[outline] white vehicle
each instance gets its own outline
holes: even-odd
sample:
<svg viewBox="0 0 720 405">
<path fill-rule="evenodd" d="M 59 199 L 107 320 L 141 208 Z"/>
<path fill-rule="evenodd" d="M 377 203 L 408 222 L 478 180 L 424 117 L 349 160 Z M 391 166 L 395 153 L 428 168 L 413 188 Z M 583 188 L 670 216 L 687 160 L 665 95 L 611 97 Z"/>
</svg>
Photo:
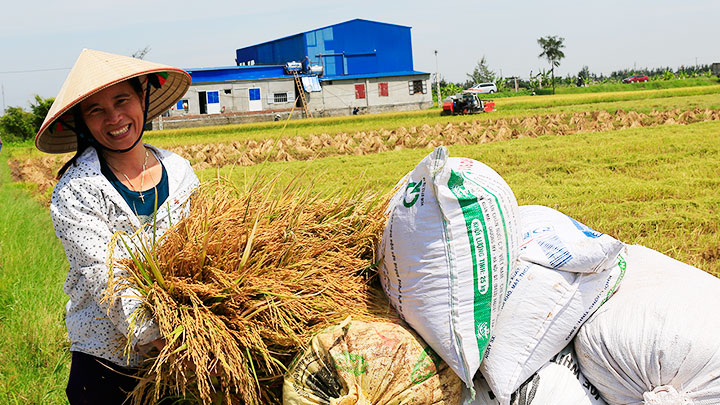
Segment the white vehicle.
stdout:
<svg viewBox="0 0 720 405">
<path fill-rule="evenodd" d="M 475 85 L 464 91 L 466 93 L 473 93 L 478 94 L 489 93 L 489 94 L 497 92 L 497 87 L 495 83 L 480 83 Z"/>
</svg>

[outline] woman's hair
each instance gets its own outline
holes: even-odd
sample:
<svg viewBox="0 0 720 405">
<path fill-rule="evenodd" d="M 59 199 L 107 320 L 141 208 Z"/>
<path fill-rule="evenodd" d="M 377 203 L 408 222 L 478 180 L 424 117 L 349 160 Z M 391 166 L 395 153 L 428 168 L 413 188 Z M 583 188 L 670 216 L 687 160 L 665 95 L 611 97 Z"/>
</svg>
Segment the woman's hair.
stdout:
<svg viewBox="0 0 720 405">
<path fill-rule="evenodd" d="M 77 103 L 70 111 L 73 117 L 74 129 L 77 147 L 75 155 L 63 165 L 56 175 L 56 180 L 59 180 L 71 165 L 75 165 L 79 156 L 81 156 L 88 147 L 92 146 L 92 136 L 84 121 L 80 107 L 80 103 Z M 142 100 L 143 92 L 142 84 L 138 77 L 134 77 L 127 80 L 127 81 Z"/>
</svg>

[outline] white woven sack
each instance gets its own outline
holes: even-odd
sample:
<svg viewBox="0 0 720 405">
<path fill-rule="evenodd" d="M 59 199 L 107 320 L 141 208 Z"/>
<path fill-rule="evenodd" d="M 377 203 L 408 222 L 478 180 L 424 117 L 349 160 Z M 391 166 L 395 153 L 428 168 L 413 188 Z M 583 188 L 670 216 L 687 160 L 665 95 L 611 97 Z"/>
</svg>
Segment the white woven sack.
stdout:
<svg viewBox="0 0 720 405">
<path fill-rule="evenodd" d="M 521 260 L 517 270 L 511 277 L 504 308 L 498 318 L 480 368 L 481 372 L 498 398 L 499 403 L 505 405 L 509 403 L 511 394 L 550 359 L 571 342 L 585 320 L 611 296 L 623 278 L 625 266 L 623 254 L 617 256 L 615 265 L 604 271 L 596 273 L 574 273 L 551 269 Z"/>
<path fill-rule="evenodd" d="M 720 279 L 648 248 L 635 245 L 628 247 L 627 274 L 616 294 L 585 323 L 575 338 L 575 347 L 581 368 L 590 381 L 596 386 L 609 404 L 677 405 L 682 404 L 707 405 L 720 403 L 720 318 L 716 313 L 720 305 Z"/>
<path fill-rule="evenodd" d="M 421 161 L 402 181 L 389 206 L 389 215 L 379 252 L 381 282 L 390 301 L 406 321 L 437 353 L 469 387 L 480 363 L 506 290 L 508 273 L 517 259 L 519 232 L 517 223 L 518 207 L 513 193 L 504 180 L 490 167 L 471 159 L 449 157 L 446 147 L 438 147 Z"/>
<path fill-rule="evenodd" d="M 511 398 L 510 405 L 606 405 L 598 391 L 581 372 L 572 344 L 563 349 L 520 386 Z M 475 380 L 475 387 L 476 395 L 474 400 L 470 399 L 467 393 L 462 405 L 501 405 L 501 403 L 491 390 L 487 382 L 479 374 Z"/>
<path fill-rule="evenodd" d="M 605 234 L 598 232 L 570 217 L 554 209 L 539 205 L 520 206 L 520 213 L 522 220 L 522 242 L 520 258 L 549 268 L 577 272 L 595 272 L 603 270 L 613 263 L 617 255 L 623 247 L 623 243 Z"/>
<path fill-rule="evenodd" d="M 546 251 L 569 252 L 570 261 L 579 272 L 557 270 L 520 259 L 517 266 L 511 274 L 503 308 L 498 318 L 481 365 L 480 370 L 501 404 L 509 404 L 512 393 L 524 382 L 561 350 L 570 343 L 581 325 L 613 294 L 623 277 L 625 269 L 625 261 L 622 254 L 615 253 L 614 261 L 608 260 L 605 255 L 596 253 L 611 250 L 617 253 L 625 245 L 612 238 L 588 237 L 576 230 L 589 228 L 567 216 L 547 207 L 537 206 L 520 206 L 520 224 L 524 238 L 521 243 L 520 256 L 533 258 L 524 251 L 538 245 L 536 229 L 541 229 Z M 588 267 L 580 267 L 579 263 L 583 263 Z M 572 229 L 567 229 L 568 224 L 572 224 Z M 584 272 L 592 268 L 594 272 Z"/>
</svg>

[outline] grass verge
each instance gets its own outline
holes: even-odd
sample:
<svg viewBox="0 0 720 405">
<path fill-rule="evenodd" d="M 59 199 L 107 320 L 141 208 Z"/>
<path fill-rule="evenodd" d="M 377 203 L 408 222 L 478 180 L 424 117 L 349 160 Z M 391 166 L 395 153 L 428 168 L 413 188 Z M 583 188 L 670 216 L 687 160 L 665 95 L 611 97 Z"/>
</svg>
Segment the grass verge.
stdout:
<svg viewBox="0 0 720 405">
<path fill-rule="evenodd" d="M 7 153 L 4 147 L 0 158 L 0 339 L 3 343 L 0 347 L 0 404 L 67 404 L 64 391 L 69 371 L 69 354 L 63 317 L 66 298 L 61 288 L 67 271 L 67 262 L 61 245 L 55 235 L 48 211 L 29 196 L 27 192 L 11 182 L 7 161 Z"/>
</svg>

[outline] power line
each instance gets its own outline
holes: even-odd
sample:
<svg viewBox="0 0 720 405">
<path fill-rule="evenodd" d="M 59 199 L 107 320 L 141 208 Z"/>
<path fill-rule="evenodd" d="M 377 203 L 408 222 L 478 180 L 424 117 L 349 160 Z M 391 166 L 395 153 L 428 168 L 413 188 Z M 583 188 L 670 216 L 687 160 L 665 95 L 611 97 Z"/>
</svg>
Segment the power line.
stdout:
<svg viewBox="0 0 720 405">
<path fill-rule="evenodd" d="M 48 71 L 69 70 L 72 68 L 50 68 L 48 69 L 42 69 L 28 70 L 8 71 L 0 71 L 0 74 L 5 74 L 22 73 L 43 72 Z"/>
</svg>

